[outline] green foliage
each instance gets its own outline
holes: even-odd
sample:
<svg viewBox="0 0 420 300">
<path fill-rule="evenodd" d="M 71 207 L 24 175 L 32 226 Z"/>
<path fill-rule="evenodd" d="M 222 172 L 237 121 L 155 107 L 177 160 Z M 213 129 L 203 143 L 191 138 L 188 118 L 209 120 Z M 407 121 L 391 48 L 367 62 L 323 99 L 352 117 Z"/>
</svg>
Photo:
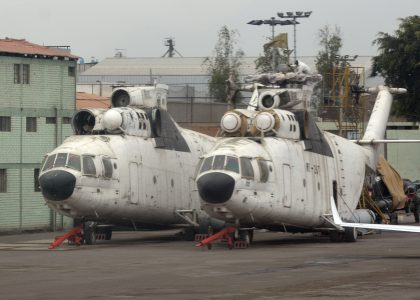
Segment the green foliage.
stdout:
<svg viewBox="0 0 420 300">
<path fill-rule="evenodd" d="M 264 54 L 259 56 L 255 61 L 256 68 L 259 72 L 264 73 L 272 72 L 273 70 L 273 55 L 274 57 L 275 66 L 278 66 L 280 64 L 288 64 L 287 57 L 286 57 L 282 55 L 281 54 L 278 48 L 274 47 L 270 47 L 266 45 L 265 44 L 263 48 L 264 50 Z"/>
<path fill-rule="evenodd" d="M 330 27 L 327 25 L 319 30 L 319 36 L 321 49 L 318 53 L 316 60 L 316 66 L 318 73 L 322 74 L 322 75 L 326 74 L 331 73 L 336 61 L 336 55 L 339 55 L 340 50 L 342 46 L 342 40 L 339 27 L 336 26 L 334 31 L 332 33 Z"/>
<path fill-rule="evenodd" d="M 234 49 L 237 42 L 236 39 L 238 32 L 234 30 L 229 30 L 227 26 L 223 26 L 218 33 L 218 40 L 215 46 L 214 53 L 214 57 L 207 57 L 203 63 L 207 68 L 208 73 L 211 77 L 209 81 L 209 95 L 219 101 L 226 101 L 227 92 L 226 91 L 226 82 L 231 74 L 235 81 L 238 81 L 240 68 L 244 54 L 244 53 L 241 49 L 236 50 Z"/>
<path fill-rule="evenodd" d="M 377 44 L 380 55 L 373 57 L 372 76 L 380 75 L 384 77 L 386 85 L 396 87 L 407 88 L 408 94 L 399 96 L 399 100 L 394 103 L 394 112 L 400 115 L 405 115 L 412 120 L 420 120 L 420 17 L 416 15 L 400 19 L 401 23 L 393 36 L 387 33 L 380 32 L 377 39 L 372 43 Z"/>
</svg>

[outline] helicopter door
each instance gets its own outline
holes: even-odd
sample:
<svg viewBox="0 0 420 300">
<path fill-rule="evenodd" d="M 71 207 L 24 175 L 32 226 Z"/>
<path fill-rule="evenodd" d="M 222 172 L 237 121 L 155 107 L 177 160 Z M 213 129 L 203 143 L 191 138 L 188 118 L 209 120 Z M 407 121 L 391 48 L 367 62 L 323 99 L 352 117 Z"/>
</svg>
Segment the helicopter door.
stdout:
<svg viewBox="0 0 420 300">
<path fill-rule="evenodd" d="M 290 165 L 286 164 L 283 164 L 282 168 L 283 178 L 283 206 L 286 207 L 291 207 L 292 194 L 291 181 L 291 170 Z"/>
<path fill-rule="evenodd" d="M 138 169 L 138 165 L 139 164 L 131 162 L 129 166 L 130 184 L 130 203 L 134 204 L 138 204 L 139 200 L 139 182 Z"/>
</svg>

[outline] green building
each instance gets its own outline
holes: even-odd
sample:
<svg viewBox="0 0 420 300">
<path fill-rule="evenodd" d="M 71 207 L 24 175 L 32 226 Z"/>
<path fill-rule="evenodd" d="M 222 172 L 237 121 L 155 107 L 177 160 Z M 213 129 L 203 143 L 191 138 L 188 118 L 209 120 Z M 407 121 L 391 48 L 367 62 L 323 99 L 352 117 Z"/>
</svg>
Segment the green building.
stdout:
<svg viewBox="0 0 420 300">
<path fill-rule="evenodd" d="M 56 230 L 71 226 L 71 220 L 55 214 L 46 206 L 39 188 L 38 181 L 39 168 L 44 155 L 60 144 L 68 136 L 72 134 L 70 122 L 75 108 L 76 78 L 76 65 L 78 58 L 67 51 L 33 44 L 26 40 L 7 39 L 0 39 L 0 215 L 0 232 L 46 229 Z"/>
</svg>

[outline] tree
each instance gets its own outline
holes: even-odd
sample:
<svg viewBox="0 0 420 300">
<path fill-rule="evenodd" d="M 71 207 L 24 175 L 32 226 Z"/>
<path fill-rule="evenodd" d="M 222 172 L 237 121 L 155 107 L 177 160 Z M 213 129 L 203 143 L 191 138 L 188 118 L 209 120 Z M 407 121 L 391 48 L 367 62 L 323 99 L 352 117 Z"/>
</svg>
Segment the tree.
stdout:
<svg viewBox="0 0 420 300">
<path fill-rule="evenodd" d="M 324 99 L 329 97 L 331 95 L 332 85 L 332 80 L 330 80 L 330 77 L 336 64 L 336 57 L 339 53 L 342 46 L 342 40 L 340 30 L 336 25 L 333 32 L 327 24 L 324 27 L 320 29 L 318 34 L 320 41 L 321 50 L 319 51 L 315 61 L 317 72 L 323 76 L 323 89 L 322 93 L 324 97 Z"/>
<path fill-rule="evenodd" d="M 275 48 L 268 46 L 270 45 L 265 44 L 263 48 L 264 50 L 264 54 L 259 56 L 255 61 L 256 68 L 259 72 L 264 73 L 268 73 L 273 71 L 273 55 L 274 57 L 275 66 L 284 63 L 282 64 L 287 63 L 287 57 L 284 56 L 280 54 L 279 48 L 273 47 Z"/>
<path fill-rule="evenodd" d="M 380 54 L 373 58 L 372 72 L 372 76 L 380 75 L 384 77 L 386 85 L 390 86 L 406 88 L 409 93 L 399 96 L 399 101 L 395 101 L 393 109 L 394 113 L 401 115 L 407 115 L 409 119 L 416 120 L 420 120 L 420 17 L 416 15 L 400 19 L 399 29 L 395 31 L 395 35 L 380 32 L 377 39 L 372 43 L 378 46 Z"/>
<path fill-rule="evenodd" d="M 214 53 L 214 57 L 207 57 L 202 64 L 207 66 L 207 70 L 210 77 L 209 84 L 209 90 L 210 96 L 220 101 L 226 101 L 227 94 L 226 87 L 226 82 L 231 75 L 232 80 L 238 81 L 239 77 L 240 68 L 244 54 L 244 53 L 241 49 L 235 50 L 234 48 L 237 42 L 236 39 L 238 32 L 234 30 L 229 30 L 227 26 L 223 26 L 218 33 L 218 40 L 215 46 Z"/>
</svg>

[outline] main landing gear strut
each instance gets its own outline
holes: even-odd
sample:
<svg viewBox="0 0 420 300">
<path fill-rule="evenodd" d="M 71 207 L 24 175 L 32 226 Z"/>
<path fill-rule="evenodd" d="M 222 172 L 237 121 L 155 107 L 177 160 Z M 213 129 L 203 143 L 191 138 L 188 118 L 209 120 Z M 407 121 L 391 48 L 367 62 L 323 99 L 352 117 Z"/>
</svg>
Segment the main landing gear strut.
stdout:
<svg viewBox="0 0 420 300">
<path fill-rule="evenodd" d="M 212 243 L 217 240 L 221 239 L 226 241 L 227 245 L 230 250 L 234 248 L 237 249 L 244 249 L 248 248 L 252 240 L 253 234 L 253 230 L 244 230 L 231 226 L 232 227 L 227 227 L 216 233 L 200 241 L 194 246 L 198 247 L 202 247 L 206 246 L 210 251 L 212 248 Z"/>
</svg>

